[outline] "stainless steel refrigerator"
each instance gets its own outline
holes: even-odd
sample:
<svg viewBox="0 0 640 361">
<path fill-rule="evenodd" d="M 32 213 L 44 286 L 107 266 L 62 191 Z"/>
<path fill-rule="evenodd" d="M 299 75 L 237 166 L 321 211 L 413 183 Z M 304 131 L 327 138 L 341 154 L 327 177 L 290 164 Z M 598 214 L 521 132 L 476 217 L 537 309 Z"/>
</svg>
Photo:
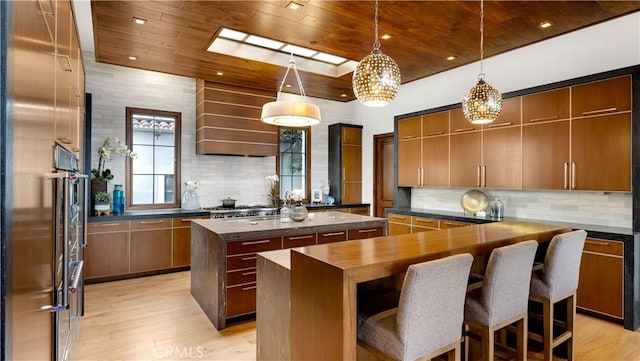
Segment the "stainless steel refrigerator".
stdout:
<svg viewBox="0 0 640 361">
<path fill-rule="evenodd" d="M 56 115 L 73 117 L 57 111 L 63 104 L 56 104 L 56 77 L 54 69 L 62 59 L 56 59 L 50 33 L 46 27 L 47 14 L 41 12 L 42 1 L 0 1 L 0 257 L 0 360 L 60 360 L 73 344 L 75 330 L 82 292 L 81 273 L 84 226 L 82 213 L 86 210 L 81 176 L 70 170 L 56 170 Z"/>
</svg>

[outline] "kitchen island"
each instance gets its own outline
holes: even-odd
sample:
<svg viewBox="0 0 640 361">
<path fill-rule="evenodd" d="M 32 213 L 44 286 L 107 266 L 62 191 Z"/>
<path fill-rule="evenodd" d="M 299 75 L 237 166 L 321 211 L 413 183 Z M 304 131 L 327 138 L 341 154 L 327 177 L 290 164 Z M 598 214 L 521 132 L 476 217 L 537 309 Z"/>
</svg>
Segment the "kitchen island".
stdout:
<svg viewBox="0 0 640 361">
<path fill-rule="evenodd" d="M 341 212 L 322 212 L 313 214 L 305 221 L 283 223 L 275 216 L 194 220 L 191 225 L 191 294 L 217 329 L 221 330 L 225 328 L 228 320 L 254 314 L 256 309 L 256 257 L 257 252 L 307 246 L 382 236 L 386 235 L 386 219 Z"/>
<path fill-rule="evenodd" d="M 476 257 L 488 255 L 493 249 L 522 241 L 533 240 L 546 244 L 554 235 L 570 231 L 571 227 L 525 222 L 500 222 L 396 236 L 380 237 L 298 249 L 290 251 L 290 360 L 356 360 L 356 341 L 357 287 L 359 283 L 380 279 L 405 272 L 409 265 L 440 258 L 455 254 L 469 253 Z"/>
</svg>

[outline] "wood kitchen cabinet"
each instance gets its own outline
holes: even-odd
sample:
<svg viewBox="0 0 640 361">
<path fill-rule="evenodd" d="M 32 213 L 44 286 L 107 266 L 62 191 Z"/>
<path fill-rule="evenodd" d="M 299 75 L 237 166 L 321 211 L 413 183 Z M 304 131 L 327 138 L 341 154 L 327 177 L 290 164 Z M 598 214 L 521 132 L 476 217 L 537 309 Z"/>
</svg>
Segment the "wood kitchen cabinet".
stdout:
<svg viewBox="0 0 640 361">
<path fill-rule="evenodd" d="M 600 115 L 627 111 L 631 111 L 631 95 L 632 91 L 630 75 L 619 77 L 583 84 L 571 87 L 571 113 L 572 117 L 576 117 Z"/>
<path fill-rule="evenodd" d="M 389 213 L 387 216 L 388 223 L 387 224 L 388 231 L 388 235 L 391 236 L 411 233 L 411 216 L 407 215 Z"/>
<path fill-rule="evenodd" d="M 445 111 L 423 115 L 403 120 L 398 122 L 398 186 L 421 186 L 444 187 L 448 186 L 449 182 L 448 166 L 449 160 L 449 111 Z"/>
<path fill-rule="evenodd" d="M 571 122 L 571 175 L 570 188 L 575 190 L 612 191 L 631 191 L 631 112 L 627 113 L 574 119 Z"/>
<path fill-rule="evenodd" d="M 570 140 L 569 101 L 569 87 L 538 93 L 523 96 L 522 158 L 522 183 L 524 189 L 537 189 L 558 190 L 569 189 Z"/>
<path fill-rule="evenodd" d="M 577 308 L 607 315 L 619 319 L 623 319 L 624 265 L 623 243 L 615 241 L 587 238 L 584 246 L 580 268 L 579 286 L 577 292 Z"/>
<path fill-rule="evenodd" d="M 85 256 L 84 277 L 88 279 L 126 274 L 129 273 L 129 221 L 110 222 L 89 223 L 87 227 L 87 245 L 84 256 Z"/>
<path fill-rule="evenodd" d="M 425 217 L 411 216 L 411 233 L 417 233 L 421 232 L 438 230 L 440 229 L 439 224 L 439 219 L 429 218 Z"/>
<path fill-rule="evenodd" d="M 349 124 L 338 123 L 329 126 L 329 167 L 328 171 L 331 194 L 335 199 L 338 204 L 362 203 L 362 126 Z"/>
<path fill-rule="evenodd" d="M 452 127 L 451 140 L 450 183 L 451 187 L 482 187 L 508 189 L 521 189 L 521 112 L 521 96 L 503 100 L 503 110 L 494 123 L 484 125 L 479 132 L 480 126 L 469 123 L 463 124 L 464 115 L 461 109 L 455 109 L 451 111 L 451 119 Z"/>
<path fill-rule="evenodd" d="M 191 247 L 191 221 L 194 219 L 205 219 L 210 217 L 187 217 L 185 218 L 174 218 L 172 221 L 172 267 L 184 267 L 190 265 Z"/>
<path fill-rule="evenodd" d="M 171 243 L 172 233 L 172 221 L 169 217 L 165 219 L 161 219 L 139 220 L 131 221 L 131 231 L 130 272 L 139 272 L 170 268 L 172 260 L 172 247 Z"/>
</svg>

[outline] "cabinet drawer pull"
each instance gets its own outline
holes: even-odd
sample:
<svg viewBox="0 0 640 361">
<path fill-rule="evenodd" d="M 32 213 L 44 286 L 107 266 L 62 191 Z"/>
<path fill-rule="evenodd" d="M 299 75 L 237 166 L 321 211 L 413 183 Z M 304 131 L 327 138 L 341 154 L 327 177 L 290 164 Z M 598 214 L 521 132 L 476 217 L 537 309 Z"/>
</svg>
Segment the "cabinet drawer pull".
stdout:
<svg viewBox="0 0 640 361">
<path fill-rule="evenodd" d="M 475 130 L 475 128 L 474 127 L 471 127 L 467 128 L 463 128 L 455 129 L 454 132 L 462 132 Z"/>
<path fill-rule="evenodd" d="M 590 115 L 606 113 L 618 111 L 617 110 L 616 106 L 611 108 L 603 109 L 590 111 L 582 112 L 582 114 L 583 116 Z"/>
<path fill-rule="evenodd" d="M 118 226 L 121 224 L 119 223 L 97 223 L 99 224 L 95 224 L 94 227 L 105 227 Z"/>
<path fill-rule="evenodd" d="M 159 224 L 165 222 L 162 220 L 158 220 L 154 221 L 140 221 L 140 224 Z"/>
<path fill-rule="evenodd" d="M 257 256 L 250 256 L 248 257 L 242 257 L 241 260 L 244 261 L 254 260 L 257 259 Z"/>
<path fill-rule="evenodd" d="M 445 134 L 442 132 L 433 132 L 435 133 L 430 133 L 426 135 L 428 136 L 432 136 Z"/>
<path fill-rule="evenodd" d="M 248 242 L 243 242 L 241 243 L 243 246 L 250 245 L 262 244 L 271 242 L 271 240 L 266 239 L 268 240 L 263 240 Z"/>
<path fill-rule="evenodd" d="M 576 189 L 576 164 L 577 163 L 573 162 L 571 164 L 571 189 Z"/>
<path fill-rule="evenodd" d="M 253 275 L 257 273 L 256 271 L 251 271 L 249 272 L 242 272 L 242 276 L 244 276 Z"/>
<path fill-rule="evenodd" d="M 242 291 L 246 291 L 254 289 L 256 289 L 256 288 L 255 284 L 254 286 L 246 287 L 241 288 Z"/>
<path fill-rule="evenodd" d="M 59 57 L 64 58 L 66 61 L 66 65 L 69 67 L 65 67 L 64 70 L 68 72 L 73 72 L 73 67 L 69 55 L 61 54 L 57 54 L 56 52 L 56 56 Z"/>
<path fill-rule="evenodd" d="M 590 240 L 586 240 L 585 243 L 593 245 L 608 246 L 611 244 L 609 242 L 599 241 Z"/>
<path fill-rule="evenodd" d="M 557 120 L 559 118 L 556 114 L 556 116 L 552 116 L 539 118 L 534 118 L 529 120 L 529 122 L 535 122 L 544 121 L 553 120 Z"/>
<path fill-rule="evenodd" d="M 343 235 L 346 233 L 344 232 L 335 232 L 331 233 L 326 233 L 321 235 L 325 237 L 332 236 L 336 236 Z"/>
<path fill-rule="evenodd" d="M 289 237 L 289 239 L 290 241 L 295 240 L 308 239 L 313 237 L 315 235 L 304 235 L 306 236 L 301 236 Z"/>
<path fill-rule="evenodd" d="M 404 136 L 399 139 L 410 139 L 417 138 L 417 136 L 413 135 L 409 135 L 411 136 Z"/>
<path fill-rule="evenodd" d="M 564 180 L 563 187 L 564 189 L 568 189 L 568 169 L 569 165 L 566 161 L 564 164 Z"/>
<path fill-rule="evenodd" d="M 445 225 L 455 226 L 459 224 L 456 223 L 450 222 L 444 222 Z"/>
<path fill-rule="evenodd" d="M 513 124 L 512 122 L 507 122 L 503 123 L 493 124 L 489 125 L 490 128 L 494 128 L 498 127 L 509 126 Z"/>
<path fill-rule="evenodd" d="M 191 219 L 181 219 L 181 222 L 190 222 L 193 220 Z"/>
<path fill-rule="evenodd" d="M 416 222 L 419 223 L 426 223 L 431 224 L 435 222 L 432 220 L 416 219 Z"/>
<path fill-rule="evenodd" d="M 409 217 L 405 216 L 392 216 L 389 218 L 396 219 L 405 220 Z"/>
<path fill-rule="evenodd" d="M 358 230 L 358 233 L 367 233 L 376 232 L 377 230 L 377 228 L 374 228 L 370 229 Z"/>
</svg>

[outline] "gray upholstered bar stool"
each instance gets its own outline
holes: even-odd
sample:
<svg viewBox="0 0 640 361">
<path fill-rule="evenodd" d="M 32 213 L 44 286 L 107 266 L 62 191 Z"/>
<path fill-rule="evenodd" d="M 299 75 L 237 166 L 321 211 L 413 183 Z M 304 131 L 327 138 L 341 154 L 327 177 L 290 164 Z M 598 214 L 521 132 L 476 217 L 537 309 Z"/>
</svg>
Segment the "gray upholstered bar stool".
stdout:
<svg viewBox="0 0 640 361">
<path fill-rule="evenodd" d="M 553 348 L 567 341 L 567 359 L 572 361 L 574 352 L 573 347 L 574 338 L 573 337 L 574 321 L 576 310 L 576 293 L 578 285 L 581 259 L 584 245 L 587 234 L 583 229 L 554 236 L 547 250 L 541 272 L 533 272 L 530 289 L 530 300 L 537 302 L 542 304 L 542 316 L 543 320 L 542 335 L 529 331 L 529 338 L 543 343 L 545 361 L 552 361 Z M 566 322 L 556 322 L 554 315 L 554 304 L 566 299 Z M 562 333 L 554 338 L 554 324 L 563 324 Z"/>
<path fill-rule="evenodd" d="M 358 345 L 375 358 L 399 360 L 427 360 L 447 352 L 450 360 L 460 360 L 462 335 L 464 303 L 468 278 L 473 258 L 470 254 L 462 254 L 441 259 L 412 265 L 408 269 L 401 289 L 398 307 L 375 314 L 364 321 L 358 331 Z M 365 357 L 359 348 L 358 358 L 371 359 L 371 357 Z"/>
<path fill-rule="evenodd" d="M 526 360 L 527 350 L 527 310 L 529 294 L 529 285 L 531 277 L 533 262 L 538 244 L 536 241 L 523 241 L 515 244 L 494 249 L 489 258 L 482 287 L 478 292 L 469 293 L 466 300 L 465 311 L 465 322 L 469 328 L 468 332 L 480 336 L 482 347 L 482 361 L 494 361 L 495 331 L 516 323 L 517 343 L 517 360 Z"/>
</svg>

